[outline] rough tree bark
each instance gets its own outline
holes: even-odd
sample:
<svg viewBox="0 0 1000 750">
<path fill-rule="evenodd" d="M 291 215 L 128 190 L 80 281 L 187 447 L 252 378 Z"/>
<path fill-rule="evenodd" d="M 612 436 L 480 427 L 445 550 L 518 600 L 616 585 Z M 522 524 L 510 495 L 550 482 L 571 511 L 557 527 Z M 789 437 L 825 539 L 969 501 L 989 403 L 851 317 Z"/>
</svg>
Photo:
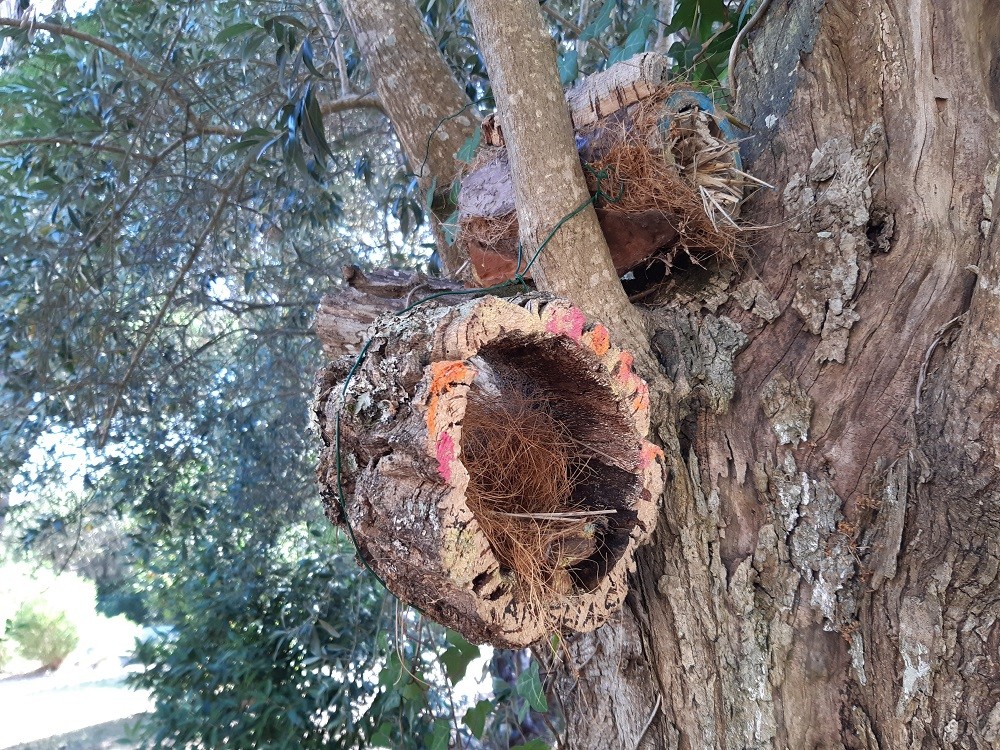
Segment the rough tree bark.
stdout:
<svg viewBox="0 0 1000 750">
<path fill-rule="evenodd" d="M 662 440 L 675 448 L 674 486 L 665 493 L 663 532 L 640 561 L 635 595 L 619 623 L 577 643 L 578 689 L 569 691 L 573 747 L 599 747 L 611 735 L 617 747 L 839 748 L 996 747 L 1000 740 L 1000 624 L 996 417 L 998 245 L 992 223 L 1000 152 L 994 78 L 999 44 L 996 0 L 947 4 L 812 1 L 775 4 L 740 71 L 740 114 L 755 134 L 745 150 L 756 174 L 780 189 L 758 196 L 750 218 L 773 229 L 760 233 L 752 260 L 713 313 L 705 303 L 660 309 L 654 343 L 677 390 L 659 425 Z"/>
<path fill-rule="evenodd" d="M 1000 362 L 1000 246 L 995 220 L 1000 204 L 1000 1 L 790 0 L 770 7 L 740 67 L 737 116 L 752 125 L 744 156 L 757 175 L 778 187 L 755 198 L 747 213 L 759 226 L 750 260 L 735 276 L 711 279 L 701 293 L 651 311 L 651 345 L 660 360 L 653 430 L 667 454 L 669 480 L 654 541 L 640 552 L 634 588 L 619 619 L 570 643 L 571 660 L 557 683 L 567 709 L 566 746 L 576 748 L 987 748 L 1000 746 L 1000 508 L 997 379 Z M 580 266 L 571 247 L 543 272 L 543 282 L 599 317 L 607 290 L 579 280 Z M 531 119 L 562 100 L 549 97 L 500 104 L 505 136 L 522 126 L 505 122 L 504 107 Z M 528 165 L 515 172 L 528 200 L 539 200 L 553 185 Z M 499 99 L 528 89 L 491 69 Z M 487 52 L 497 27 L 479 22 L 479 37 Z M 537 65 L 524 51 L 518 60 L 495 59 L 512 68 Z"/>
</svg>

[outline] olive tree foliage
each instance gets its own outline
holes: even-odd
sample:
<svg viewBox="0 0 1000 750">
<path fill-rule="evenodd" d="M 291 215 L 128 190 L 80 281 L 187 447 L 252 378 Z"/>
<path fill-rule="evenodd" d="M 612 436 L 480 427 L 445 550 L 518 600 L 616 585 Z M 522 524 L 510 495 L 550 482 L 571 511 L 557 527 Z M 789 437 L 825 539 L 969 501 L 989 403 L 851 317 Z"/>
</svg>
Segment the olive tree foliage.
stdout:
<svg viewBox="0 0 1000 750">
<path fill-rule="evenodd" d="M 282 673 L 270 672 L 289 704 L 307 692 L 317 708 L 328 697 L 324 681 L 302 686 L 296 666 L 307 662 L 328 680 L 338 669 L 331 656 L 360 664 L 337 716 L 352 739 L 328 728 L 329 712 L 314 720 L 302 715 L 320 743 L 335 735 L 352 744 L 441 741 L 444 710 L 412 675 L 425 650 L 353 641 L 343 657 L 352 612 L 363 619 L 365 638 L 392 625 L 383 615 L 383 593 L 363 571 L 347 574 L 344 553 L 324 564 L 313 534 L 295 557 L 282 547 L 295 524 L 320 525 L 308 405 L 320 353 L 310 325 L 320 295 L 338 285 L 343 263 L 422 267 L 433 248 L 424 220 L 433 202 L 412 175 L 336 0 L 178 2 L 145 0 L 134 3 L 101 2 L 87 14 L 41 16 L 15 2 L 0 25 L 0 509 L 17 481 L 21 490 L 60 476 L 58 444 L 85 441 L 83 492 L 36 510 L 26 504 L 7 514 L 21 543 L 42 539 L 69 566 L 60 534 L 83 538 L 105 518 L 114 517 L 139 589 L 155 613 L 189 626 L 187 639 L 143 654 L 146 664 L 163 668 L 158 698 L 190 701 L 196 680 L 181 667 L 225 653 L 233 638 L 260 658 L 283 652 Z M 556 46 L 563 84 L 648 48 L 670 53 L 677 71 L 702 82 L 716 82 L 751 2 L 550 0 L 541 4 Z M 424 22 L 471 102 L 483 114 L 493 109 L 492 94 L 465 5 L 457 0 L 418 0 Z M 261 711 L 244 717 L 254 728 L 228 742 L 287 741 L 302 727 Z M 540 710 L 537 666 L 514 675 L 509 693 Z M 175 711 L 160 739 L 208 741 L 197 733 L 198 717 Z M 416 640 L 441 646 L 463 670 L 473 652 L 437 631 Z M 333 595 L 365 605 L 338 611 L 343 621 L 325 630 L 318 612 Z M 248 672 L 211 671 L 221 686 L 262 682 L 248 656 Z M 46 445 L 51 465 L 21 475 L 33 446 Z M 528 710 L 519 708 L 506 734 L 530 741 Z M 489 706 L 478 705 L 462 736 L 483 736 Z M 364 722 L 355 708 L 366 690 L 377 696 Z M 262 695 L 234 696 L 229 708 L 238 713 Z M 277 651 L 261 650 L 253 635 L 279 640 Z M 240 611 L 256 617 L 230 629 Z M 212 568 L 232 578 L 210 580 Z"/>
<path fill-rule="evenodd" d="M 408 258 L 413 246 L 378 214 L 389 202 L 398 170 L 386 122 L 362 111 L 349 119 L 328 114 L 329 141 L 322 130 L 319 97 L 340 83 L 321 36 L 310 42 L 305 27 L 316 20 L 299 7 L 303 20 L 283 16 L 237 44 L 227 44 L 225 29 L 268 14 L 267 6 L 244 4 L 141 4 L 101 5 L 85 18 L 34 21 L 25 28 L 12 27 L 1 83 L 4 107 L 0 130 L 3 319 L 3 449 L 6 482 L 38 435 L 58 424 L 83 431 L 95 445 L 137 444 L 152 474 L 160 461 L 176 465 L 205 456 L 229 456 L 235 466 L 230 486 L 234 499 L 280 497 L 282 508 L 296 507 L 312 490 L 306 478 L 309 447 L 305 401 L 316 349 L 308 327 L 319 294 L 334 283 L 344 260 Z"/>
<path fill-rule="evenodd" d="M 319 295 L 339 283 L 339 268 L 345 260 L 414 265 L 427 238 L 419 232 L 427 204 L 403 161 L 335 3 L 256 3 L 229 1 L 193 4 L 180 2 L 102 3 L 85 16 L 4 18 L 0 130 L 0 231 L 3 320 L 0 331 L 3 486 L 7 486 L 39 435 L 57 426 L 80 430 L 96 446 L 118 443 L 138 446 L 149 473 L 135 480 L 153 488 L 157 463 L 178 465 L 207 456 L 234 466 L 230 487 L 234 500 L 278 498 L 286 511 L 311 493 L 306 399 L 317 348 L 308 328 Z M 669 27 L 658 3 L 615 4 L 545 3 L 558 42 L 563 82 L 674 37 L 677 63 L 706 78 L 718 74 L 738 17 L 721 2 L 680 4 Z M 425 21 L 473 101 L 488 110 L 491 96 L 463 3 L 422 0 Z M 148 494 L 131 486 L 132 499 Z"/>
<path fill-rule="evenodd" d="M 28 499 L 8 509 L 4 546 L 27 545 L 58 566 L 80 567 L 92 537 L 114 527 L 128 570 L 115 595 L 141 597 L 140 611 L 172 624 L 178 637 L 137 653 L 158 705 L 149 743 L 191 742 L 298 747 L 337 738 L 345 747 L 366 744 L 378 733 L 392 743 L 405 733 L 418 743 L 435 729 L 441 701 L 420 694 L 401 701 L 403 682 L 378 682 L 397 644 L 374 635 L 393 631 L 394 611 L 381 588 L 355 564 L 340 540 L 289 539 L 290 530 L 323 528 L 313 483 L 308 401 L 319 350 L 309 328 L 321 293 L 335 285 L 343 262 L 419 263 L 418 215 L 387 123 L 370 99 L 350 93 L 357 62 L 327 34 L 314 33 L 324 21 L 316 7 L 238 3 L 101 4 L 86 16 L 11 19 L 0 65 L 0 253 L 0 415 L 0 496 L 12 488 Z M 67 494 L 66 452 L 86 465 L 81 487 Z M 423 639 L 434 644 L 444 637 L 438 630 Z"/>
</svg>

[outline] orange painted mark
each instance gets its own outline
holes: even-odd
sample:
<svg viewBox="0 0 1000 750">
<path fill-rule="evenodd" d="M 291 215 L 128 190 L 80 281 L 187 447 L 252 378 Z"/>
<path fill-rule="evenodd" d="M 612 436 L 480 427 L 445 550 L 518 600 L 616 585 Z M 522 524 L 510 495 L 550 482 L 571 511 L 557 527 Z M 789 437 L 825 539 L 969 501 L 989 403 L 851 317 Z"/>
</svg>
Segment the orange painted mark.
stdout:
<svg viewBox="0 0 1000 750">
<path fill-rule="evenodd" d="M 591 334 L 590 346 L 598 357 L 603 357 L 608 351 L 610 347 L 610 337 L 608 329 L 600 323 L 594 325 Z"/>
<path fill-rule="evenodd" d="M 644 410 L 648 411 L 650 407 L 648 385 L 636 376 L 636 395 L 632 402 L 632 412 L 637 413 Z"/>
<path fill-rule="evenodd" d="M 578 342 L 581 337 L 586 320 L 584 314 L 579 308 L 572 306 L 564 310 L 557 310 L 545 326 L 547 332 L 565 335 Z"/>
<path fill-rule="evenodd" d="M 436 434 L 436 420 L 439 397 L 458 383 L 470 383 L 475 375 L 475 369 L 461 360 L 432 362 L 431 393 L 426 417 L 428 434 L 435 438 Z"/>
<path fill-rule="evenodd" d="M 665 454 L 661 448 L 647 441 L 644 440 L 640 448 L 639 461 L 640 468 L 644 470 L 650 466 L 657 457 L 665 461 Z"/>
</svg>

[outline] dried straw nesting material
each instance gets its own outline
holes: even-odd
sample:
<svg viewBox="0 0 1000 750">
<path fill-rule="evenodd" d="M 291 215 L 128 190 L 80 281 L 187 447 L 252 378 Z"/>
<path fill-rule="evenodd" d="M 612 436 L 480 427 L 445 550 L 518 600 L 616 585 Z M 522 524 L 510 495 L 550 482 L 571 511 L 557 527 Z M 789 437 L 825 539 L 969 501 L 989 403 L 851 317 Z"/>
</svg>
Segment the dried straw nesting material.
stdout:
<svg viewBox="0 0 1000 750">
<path fill-rule="evenodd" d="M 743 242 L 738 216 L 748 186 L 764 184 L 741 169 L 737 136 L 725 116 L 717 112 L 710 98 L 702 93 L 662 84 L 637 101 L 577 130 L 577 144 L 592 194 L 599 194 L 596 210 L 620 275 L 655 258 L 669 266 L 680 252 L 699 264 L 710 260 L 738 258 Z M 510 172 L 504 147 L 490 146 L 481 153 L 462 182 L 458 240 L 472 260 L 481 284 L 493 284 L 511 277 L 515 271 L 518 234 Z"/>
</svg>

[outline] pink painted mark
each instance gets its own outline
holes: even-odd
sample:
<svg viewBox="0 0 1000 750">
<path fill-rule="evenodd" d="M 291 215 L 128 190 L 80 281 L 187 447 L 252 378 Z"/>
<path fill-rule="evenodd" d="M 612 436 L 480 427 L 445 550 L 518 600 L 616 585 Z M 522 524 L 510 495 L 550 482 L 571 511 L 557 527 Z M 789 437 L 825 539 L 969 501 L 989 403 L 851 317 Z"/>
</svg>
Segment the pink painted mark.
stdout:
<svg viewBox="0 0 1000 750">
<path fill-rule="evenodd" d="M 654 461 L 658 457 L 665 460 L 665 455 L 662 449 L 655 445 L 647 441 L 643 441 L 640 451 L 639 460 L 640 468 L 643 470 L 647 469 Z"/>
<path fill-rule="evenodd" d="M 619 366 L 617 376 L 620 383 L 625 386 L 629 385 L 633 378 L 633 374 L 631 369 L 634 362 L 634 357 L 628 351 L 622 351 L 619 356 Z"/>
<path fill-rule="evenodd" d="M 583 329 L 586 322 L 585 316 L 579 308 L 572 306 L 567 309 L 556 311 L 546 325 L 546 331 L 556 334 L 560 334 L 568 336 L 575 341 L 579 341 L 583 333 Z"/>
<path fill-rule="evenodd" d="M 446 482 L 450 482 L 452 478 L 452 469 L 451 465 L 456 456 L 455 444 L 450 434 L 443 432 L 438 439 L 436 447 L 436 457 L 438 461 L 438 470 L 440 475 Z"/>
</svg>

